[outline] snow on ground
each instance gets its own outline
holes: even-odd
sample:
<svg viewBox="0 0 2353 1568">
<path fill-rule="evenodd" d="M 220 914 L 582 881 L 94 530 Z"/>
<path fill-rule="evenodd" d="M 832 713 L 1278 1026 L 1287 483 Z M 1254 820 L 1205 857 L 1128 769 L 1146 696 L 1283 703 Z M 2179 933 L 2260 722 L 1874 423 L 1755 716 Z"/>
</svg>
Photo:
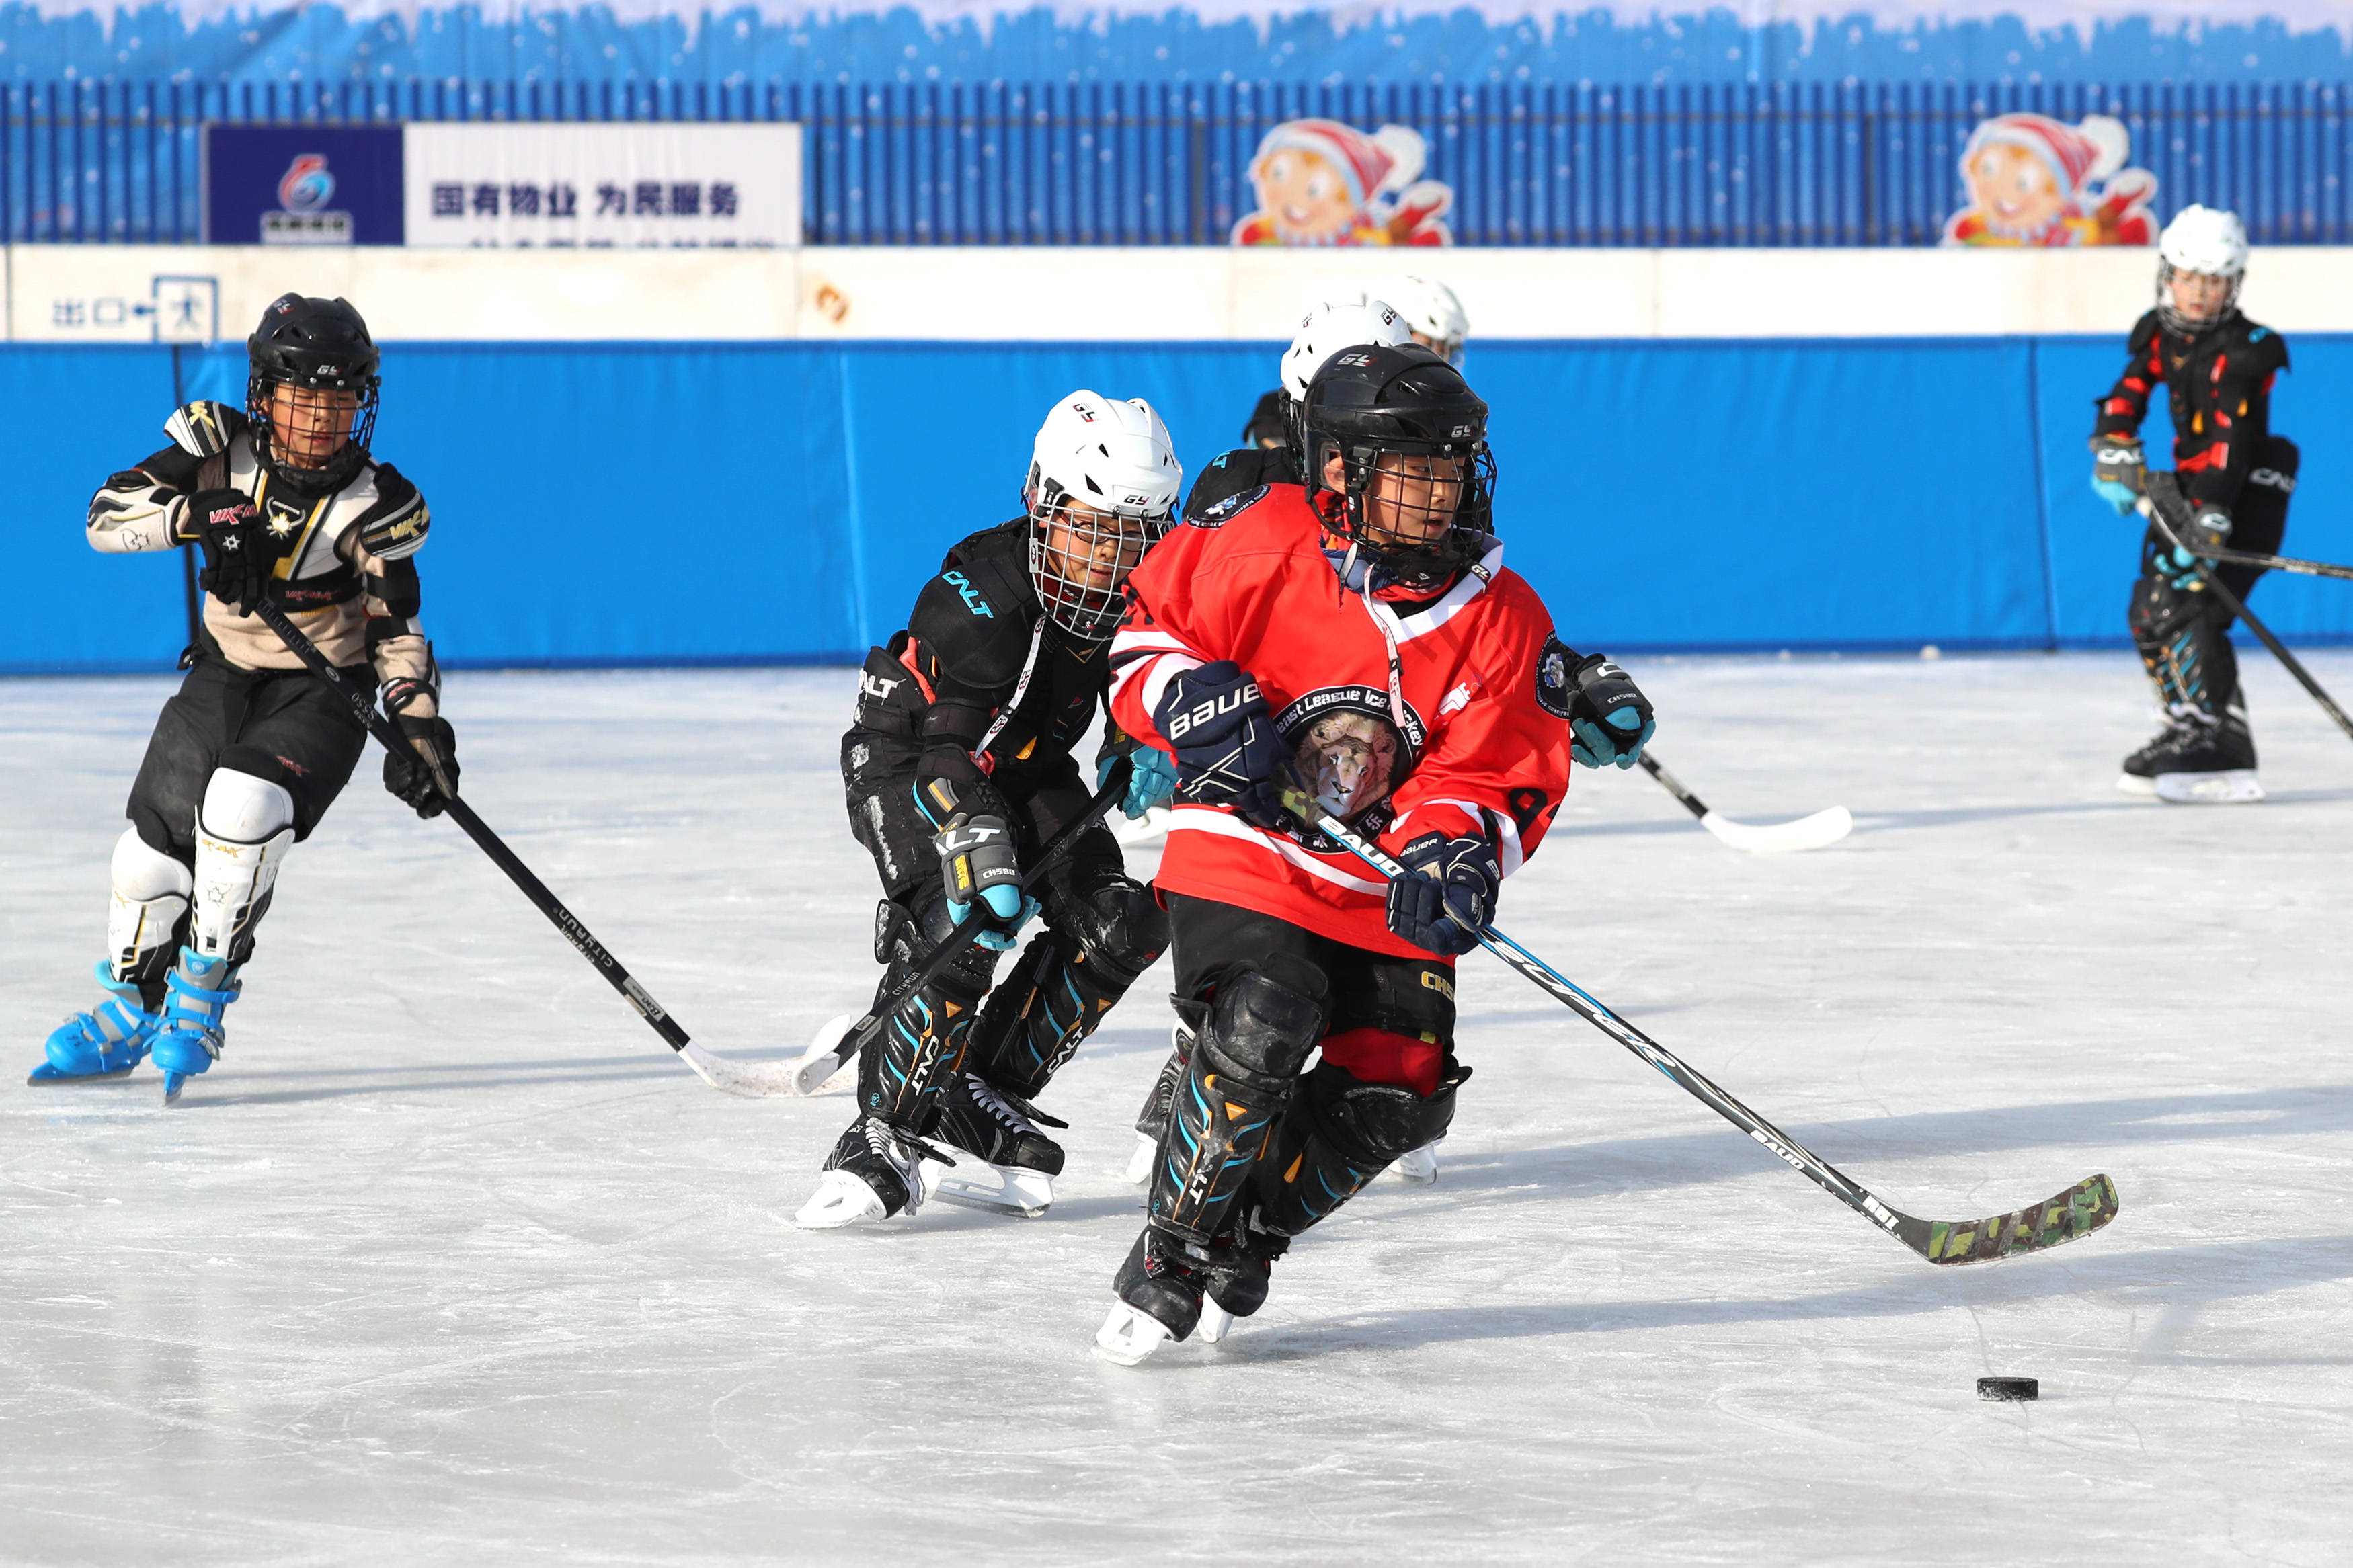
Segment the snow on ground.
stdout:
<svg viewBox="0 0 2353 1568">
<path fill-rule="evenodd" d="M 1669 764 L 1720 810 L 1755 821 L 1850 804 L 1855 836 L 1810 856 L 1746 858 L 1713 841 L 1641 774 L 1582 776 L 1549 846 L 1506 890 L 1504 927 L 1828 1157 L 1915 1213 L 1959 1217 L 2014 1207 L 2105 1169 L 2124 1199 L 2109 1230 L 2050 1255 L 1957 1270 L 1926 1266 L 1482 954 L 1465 963 L 1463 1054 L 1477 1066 L 1434 1190 L 1383 1182 L 1279 1265 L 1271 1305 L 1220 1348 L 1188 1343 L 1127 1372 L 1087 1353 L 1140 1206 L 1117 1173 L 1166 1034 L 1164 967 L 1141 986 L 1046 1100 L 1073 1124 L 1061 1201 L 1035 1223 L 937 1206 L 877 1233 L 802 1235 L 788 1226 L 849 1104 L 730 1100 L 693 1079 L 452 826 L 406 816 L 364 769 L 321 833 L 290 859 L 222 1063 L 166 1113 L 153 1076 L 69 1092 L 0 1086 L 0 1558 L 12 1563 L 1084 1563 L 1172 1556 L 1203 1542 L 1252 1563 L 2341 1563 L 2352 1448 L 2353 1068 L 2345 1058 L 2353 750 L 2259 653 L 2247 658 L 2270 804 L 2171 809 L 2114 794 L 2115 763 L 2148 728 L 2126 657 L 1641 662 Z M 776 1058 L 868 995 L 871 875 L 843 826 L 834 755 L 851 671 L 458 675 L 449 686 L 470 799 L 708 1047 Z M 167 680 L 1 681 L 0 1034 L 25 1069 L 57 1016 L 90 1000 L 116 814 Z M 1982 1373 L 2039 1376 L 2039 1405 L 1979 1403 Z M 2320 654 L 2320 679 L 2353 690 L 2353 655 Z"/>
</svg>

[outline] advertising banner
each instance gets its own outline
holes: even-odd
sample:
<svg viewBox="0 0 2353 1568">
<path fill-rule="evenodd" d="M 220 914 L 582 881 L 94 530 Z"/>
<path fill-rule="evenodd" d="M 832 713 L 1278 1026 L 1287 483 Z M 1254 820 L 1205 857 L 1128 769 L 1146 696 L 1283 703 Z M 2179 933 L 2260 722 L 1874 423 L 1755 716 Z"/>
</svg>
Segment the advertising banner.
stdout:
<svg viewBox="0 0 2353 1568">
<path fill-rule="evenodd" d="M 396 125 L 259 125 L 215 123 L 205 126 L 203 146 L 205 237 L 207 243 L 224 245 L 398 245 L 403 243 L 402 129 Z"/>
<path fill-rule="evenodd" d="M 406 237 L 411 247 L 771 247 L 797 246 L 801 238 L 801 143 L 798 125 L 774 123 L 413 123 L 406 127 Z"/>
</svg>

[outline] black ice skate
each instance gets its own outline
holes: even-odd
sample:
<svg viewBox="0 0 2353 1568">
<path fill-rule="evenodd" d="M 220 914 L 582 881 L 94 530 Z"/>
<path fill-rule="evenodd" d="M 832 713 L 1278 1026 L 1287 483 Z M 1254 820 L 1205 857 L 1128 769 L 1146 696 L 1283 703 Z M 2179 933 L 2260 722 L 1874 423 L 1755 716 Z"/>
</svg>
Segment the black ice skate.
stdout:
<svg viewBox="0 0 2353 1568">
<path fill-rule="evenodd" d="M 2189 721 L 2178 717 L 2168 717 L 2163 728 L 2147 742 L 2125 760 L 2116 784 L 2119 790 L 2126 794 L 2146 798 L 2155 798 L 2155 777 L 2157 761 L 2181 742 L 2192 727 Z"/>
<path fill-rule="evenodd" d="M 1166 1343 L 1187 1339 L 1201 1319 L 1205 1279 L 1188 1258 L 1185 1243 L 1147 1225 L 1113 1278 L 1115 1301 L 1095 1339 L 1096 1353 L 1120 1365 L 1136 1365 Z"/>
<path fill-rule="evenodd" d="M 796 1225 L 809 1229 L 836 1228 L 869 1220 L 881 1220 L 901 1213 L 913 1215 L 925 1194 L 921 1167 L 923 1147 L 878 1118 L 862 1116 L 846 1130 L 826 1162 L 818 1188 L 796 1216 Z"/>
<path fill-rule="evenodd" d="M 2255 751 L 2244 716 L 2233 708 L 2219 722 L 2192 720 L 2172 743 L 2158 751 L 2150 760 L 2152 792 L 2158 800 L 2175 804 L 2241 804 L 2261 802 L 2264 795 L 2257 777 Z"/>
<path fill-rule="evenodd" d="M 1036 1110 L 1026 1100 L 994 1086 L 976 1074 L 966 1072 L 955 1075 L 943 1089 L 939 1111 L 930 1131 L 940 1141 L 976 1158 L 934 1175 L 930 1194 L 944 1202 L 1037 1218 L 1052 1202 L 1051 1179 L 1064 1168 L 1064 1152 L 1038 1124 L 1041 1122 L 1059 1128 L 1068 1125 Z"/>
<path fill-rule="evenodd" d="M 1204 1292 L 1198 1326 L 1205 1342 L 1220 1342 L 1230 1331 L 1234 1320 L 1253 1315 L 1264 1304 L 1270 1290 L 1271 1263 L 1287 1250 L 1291 1238 L 1258 1228 L 1255 1211 L 1234 1235 L 1220 1237 L 1211 1261 L 1201 1269 Z"/>
</svg>

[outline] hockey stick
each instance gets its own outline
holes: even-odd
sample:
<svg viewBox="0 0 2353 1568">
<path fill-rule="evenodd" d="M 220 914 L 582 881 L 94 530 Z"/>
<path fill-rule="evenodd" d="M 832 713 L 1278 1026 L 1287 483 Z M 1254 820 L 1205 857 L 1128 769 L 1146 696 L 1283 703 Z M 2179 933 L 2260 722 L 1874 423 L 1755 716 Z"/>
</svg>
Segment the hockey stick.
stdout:
<svg viewBox="0 0 2353 1568">
<path fill-rule="evenodd" d="M 2091 1176 L 2042 1203 L 2010 1214 L 1967 1221 L 1926 1221 L 1895 1210 L 1865 1187 L 1831 1166 L 1489 924 L 1474 933 L 1491 952 L 1648 1063 L 1818 1185 L 1932 1263 L 1947 1265 L 2006 1258 L 2057 1246 L 2098 1230 L 2118 1213 L 2115 1184 L 2105 1173 Z M 1302 792 L 1285 791 L 1285 804 L 1389 880 L 1409 874 L 1403 866 L 1321 808 Z"/>
<path fill-rule="evenodd" d="M 2200 562 L 2192 565 L 2202 583 L 2228 610 L 2241 619 L 2348 736 L 2353 739 L 2353 721 L 2270 630 Z M 2192 554 L 2175 530 L 2176 521 L 2186 521 L 2189 507 L 2179 491 L 2176 474 L 2167 470 L 2152 470 L 2146 477 L 2142 509 L 2173 549 Z"/>
<path fill-rule="evenodd" d="M 793 1092 L 811 1096 L 862 1050 L 906 1002 L 969 949 L 987 929 L 985 921 L 976 920 L 965 921 L 893 992 L 856 1021 L 832 1045 L 824 1044 L 828 1025 L 792 1069 Z M 1090 827 L 1097 824 L 1124 793 L 1133 764 L 1122 755 L 1088 807 L 1044 845 L 1018 883 L 1025 896 Z"/>
<path fill-rule="evenodd" d="M 1803 851 L 1826 846 L 1845 837 L 1853 828 L 1852 817 L 1845 806 L 1836 805 L 1789 822 L 1768 826 L 1755 826 L 1734 821 L 1713 811 L 1646 751 L 1638 760 L 1640 765 L 1678 799 L 1715 837 L 1732 847 L 1755 853 Z"/>
<path fill-rule="evenodd" d="M 439 766 L 429 763 L 448 816 L 670 1046 L 712 1087 L 744 1097 L 774 1097 L 789 1093 L 790 1068 L 784 1063 L 744 1063 L 714 1055 L 693 1044 L 686 1032 L 460 797 Z M 406 756 L 418 755 L 370 698 L 344 678 L 275 604 L 264 598 L 254 612 L 305 665 L 343 700 L 353 717 L 387 750 Z"/>
<path fill-rule="evenodd" d="M 2353 567 L 2307 560 L 2226 549 L 2209 549 L 2203 558 L 2225 563 L 2253 565 L 2261 568 L 2315 577 L 2353 581 Z"/>
</svg>

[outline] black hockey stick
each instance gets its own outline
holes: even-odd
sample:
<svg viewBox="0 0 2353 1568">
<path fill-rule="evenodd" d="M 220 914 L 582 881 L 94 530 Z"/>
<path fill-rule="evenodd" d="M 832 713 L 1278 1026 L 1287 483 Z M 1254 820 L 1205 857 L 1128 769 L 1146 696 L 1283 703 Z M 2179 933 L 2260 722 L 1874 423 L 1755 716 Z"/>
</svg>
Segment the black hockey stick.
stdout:
<svg viewBox="0 0 2353 1568">
<path fill-rule="evenodd" d="M 1682 803 L 1714 837 L 1732 847 L 1755 853 L 1800 851 L 1823 847 L 1845 837 L 1852 830 L 1852 816 L 1843 805 L 1836 805 L 1787 823 L 1761 826 L 1734 821 L 1711 809 L 1673 775 L 1647 749 L 1637 760 L 1640 765 Z"/>
<path fill-rule="evenodd" d="M 2307 560 L 2221 548 L 2206 550 L 2203 558 L 2224 563 L 2252 565 L 2265 569 L 2314 577 L 2353 581 L 2353 567 Z"/>
<path fill-rule="evenodd" d="M 439 766 L 429 764 L 449 816 L 695 1072 L 714 1088 L 747 1097 L 772 1097 L 789 1093 L 789 1067 L 784 1063 L 746 1064 L 714 1055 L 693 1044 L 686 1032 L 460 797 Z M 269 629 L 344 701 L 353 715 L 385 749 L 408 757 L 419 755 L 369 697 L 335 668 L 277 605 L 264 598 L 253 611 Z"/>
<path fill-rule="evenodd" d="M 2225 608 L 2241 619 L 2349 738 L 2353 738 L 2353 722 L 2280 640 L 2201 562 L 2193 568 L 2204 584 Z M 2146 513 L 2173 549 L 2195 555 L 2176 531 L 2177 525 L 2187 526 L 2190 508 L 2180 493 L 2175 473 L 2155 469 L 2146 475 L 2144 497 Z"/>
<path fill-rule="evenodd" d="M 1900 1212 L 1789 1137 L 1490 924 L 1474 932 L 1480 942 L 1494 955 L 1585 1018 L 1818 1185 L 1932 1263 L 1947 1265 L 2000 1258 L 2047 1248 L 2080 1237 L 2104 1226 L 2119 1210 L 2114 1183 L 2105 1174 L 2094 1174 L 2039 1205 L 2008 1214 L 1966 1221 L 1926 1221 Z M 1390 880 L 1409 874 L 1403 866 L 1327 813 L 1302 792 L 1285 792 L 1285 805 Z"/>
<path fill-rule="evenodd" d="M 865 1048 L 900 1007 L 976 943 L 988 927 L 982 920 L 966 921 L 894 991 L 850 1026 L 833 1046 L 822 1047 L 813 1046 L 793 1070 L 794 1092 L 810 1096 Z M 1082 814 L 1068 824 L 1044 845 L 1021 879 L 1019 889 L 1026 895 L 1088 828 L 1098 823 L 1124 793 L 1134 763 L 1127 756 L 1117 758 L 1104 784 Z"/>
</svg>

